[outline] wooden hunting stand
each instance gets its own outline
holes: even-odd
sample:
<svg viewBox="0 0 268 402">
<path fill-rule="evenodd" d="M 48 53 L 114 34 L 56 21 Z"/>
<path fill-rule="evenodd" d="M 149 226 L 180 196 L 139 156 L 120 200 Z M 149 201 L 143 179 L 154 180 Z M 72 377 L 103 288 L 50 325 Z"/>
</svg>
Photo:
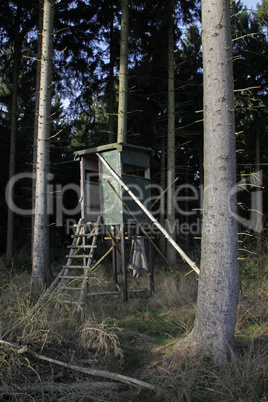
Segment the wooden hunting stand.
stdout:
<svg viewBox="0 0 268 402">
<path fill-rule="evenodd" d="M 189 264 L 193 271 L 199 274 L 199 269 L 194 262 L 190 259 L 151 213 L 150 208 L 151 195 L 150 190 L 150 155 L 151 149 L 127 144 L 115 143 L 75 152 L 75 160 L 80 160 L 81 216 L 74 235 L 72 245 L 68 246 L 70 250 L 67 256 L 67 263 L 54 281 L 42 296 L 42 301 L 59 282 L 61 293 L 57 307 L 64 302 L 78 305 L 76 311 L 80 312 L 84 298 L 87 293 L 89 276 L 107 255 L 112 251 L 113 259 L 113 274 L 116 291 L 108 293 L 118 293 L 119 288 L 118 283 L 117 268 L 119 260 L 122 271 L 122 296 L 124 301 L 128 300 L 126 252 L 126 239 L 130 239 L 131 229 L 135 228 L 134 257 L 129 265 L 135 276 L 147 269 L 150 276 L 150 291 L 154 291 L 154 273 L 151 261 L 151 244 L 161 253 L 152 240 L 150 234 L 150 227 L 155 226 L 173 246 L 183 259 Z M 93 264 L 94 251 L 97 246 L 97 240 L 100 235 L 106 235 L 105 239 L 111 241 L 111 247 L 97 262 Z M 79 291 L 78 301 L 71 301 L 69 295 L 65 301 L 63 291 L 72 292 Z M 148 241 L 148 253 L 145 252 L 144 239 L 140 234 L 144 235 Z M 145 289 L 134 290 L 139 292 Z M 148 254 L 148 265 L 146 254 Z"/>
<path fill-rule="evenodd" d="M 135 263 L 130 263 L 130 268 L 133 268 L 133 276 L 138 275 L 147 269 L 150 277 L 150 291 L 154 291 L 154 274 L 151 262 L 151 245 L 149 241 L 145 248 L 144 238 L 140 234 L 138 228 L 145 224 L 150 228 L 150 220 L 124 188 L 131 189 L 133 194 L 150 209 L 150 155 L 151 149 L 132 145 L 115 143 L 75 152 L 75 160 L 80 161 L 80 190 L 81 218 L 76 226 L 72 245 L 68 246 L 70 250 L 67 256 L 67 262 L 60 273 L 45 293 L 43 299 L 58 283 L 60 287 L 60 294 L 57 308 L 63 303 L 77 304 L 77 311 L 80 312 L 84 298 L 87 293 L 89 276 L 106 256 L 111 252 L 113 257 L 113 275 L 115 283 L 115 292 L 108 292 L 118 294 L 120 287 L 124 301 L 128 301 L 126 251 L 126 239 L 131 239 L 130 232 L 134 230 L 134 237 L 132 237 L 132 249 L 134 243 Z M 97 262 L 93 264 L 94 251 L 98 245 L 97 240 L 100 235 L 111 242 L 111 247 Z M 122 287 L 118 283 L 118 265 L 122 268 Z M 72 300 L 70 294 L 79 291 L 79 296 Z M 136 289 L 131 292 L 141 291 L 145 289 Z M 118 180 L 123 182 L 123 187 Z"/>
<path fill-rule="evenodd" d="M 127 282 L 126 253 L 126 244 L 125 240 L 129 238 L 129 230 L 138 224 L 150 224 L 150 220 L 148 217 L 125 191 L 117 180 L 112 175 L 109 167 L 114 171 L 142 202 L 149 208 L 151 196 L 150 189 L 150 157 L 151 149 L 127 144 L 122 144 L 115 143 L 75 152 L 75 159 L 80 160 L 81 212 L 81 218 L 86 222 L 96 222 L 97 218 L 101 216 L 102 223 L 106 228 L 108 234 L 111 239 L 113 247 L 113 276 L 117 287 L 117 273 L 118 259 L 121 259 L 122 275 L 122 286 L 123 300 L 127 301 L 128 297 Z M 150 290 L 153 291 L 153 271 L 152 264 L 149 264 L 150 272 Z M 151 247 L 149 243 L 148 247 L 149 261 L 151 260 Z M 102 157 L 109 166 L 108 167 L 101 161 Z M 117 243 L 120 243 L 120 252 L 117 247 Z"/>
</svg>

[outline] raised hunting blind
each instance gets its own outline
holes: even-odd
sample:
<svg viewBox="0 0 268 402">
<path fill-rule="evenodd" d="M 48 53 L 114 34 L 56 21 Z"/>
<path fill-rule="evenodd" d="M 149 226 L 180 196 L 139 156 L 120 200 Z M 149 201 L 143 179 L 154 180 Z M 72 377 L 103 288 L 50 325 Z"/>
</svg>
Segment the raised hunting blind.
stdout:
<svg viewBox="0 0 268 402">
<path fill-rule="evenodd" d="M 131 259 L 129 266 L 133 271 L 133 277 L 137 276 L 148 269 L 144 238 L 136 235 L 139 231 L 136 226 L 145 223 L 150 223 L 150 219 L 124 189 L 115 176 L 119 178 L 146 207 L 150 209 L 151 196 L 150 179 L 150 159 L 151 149 L 127 144 L 114 143 L 76 152 L 75 159 L 80 161 L 81 218 L 86 222 L 96 222 L 101 217 L 102 224 L 108 227 L 107 231 L 112 238 L 113 250 L 113 273 L 117 287 L 117 267 L 121 264 L 122 272 L 122 289 L 124 302 L 128 299 L 127 286 L 127 278 L 126 257 L 125 240 L 130 238 L 130 226 L 134 226 L 136 230 L 134 239 L 132 236 Z M 150 266 L 150 290 L 153 291 L 153 270 Z M 151 253 L 150 245 L 146 245 L 149 250 L 149 261 Z M 120 252 L 118 246 L 120 242 Z M 117 264 L 119 259 L 121 263 Z"/>
<path fill-rule="evenodd" d="M 158 229 L 196 273 L 199 274 L 199 269 L 196 265 L 184 252 L 150 212 L 151 202 L 150 161 L 151 149 L 127 144 L 114 143 L 75 152 L 75 160 L 80 161 L 80 191 L 81 217 L 72 236 L 73 240 L 72 245 L 68 246 L 69 250 L 66 263 L 57 277 L 44 294 L 41 299 L 45 298 L 56 285 L 60 283 L 58 297 L 57 308 L 63 303 L 71 303 L 77 305 L 77 311 L 80 312 L 86 295 L 90 296 L 104 294 L 118 294 L 120 290 L 124 301 L 128 301 L 128 292 L 154 291 L 154 273 L 152 261 L 151 244 L 167 262 L 163 255 L 155 245 L 150 234 L 152 226 Z M 113 257 L 113 276 L 115 284 L 115 291 L 93 292 L 89 289 L 96 271 L 103 260 L 111 252 Z M 128 289 L 127 280 L 127 271 L 132 271 L 132 278 L 136 278 L 146 271 L 149 275 L 149 284 L 147 289 Z M 96 262 L 94 255 L 100 237 L 110 243 L 110 247 Z M 131 243 L 129 263 L 126 262 L 126 241 Z M 121 284 L 118 280 L 118 267 L 121 267 Z"/>
<path fill-rule="evenodd" d="M 67 263 L 53 283 L 47 290 L 44 297 L 54 288 L 57 282 L 61 283 L 60 289 L 61 293 L 56 308 L 63 303 L 77 304 L 77 311 L 80 312 L 86 295 L 115 294 L 121 293 L 124 301 L 128 301 L 128 292 L 154 291 L 154 275 L 151 260 L 151 245 L 148 231 L 151 221 L 149 217 L 134 200 L 133 195 L 149 212 L 151 199 L 150 186 L 150 157 L 151 149 L 133 145 L 114 143 L 75 152 L 74 156 L 75 160 L 80 161 L 80 190 L 81 218 L 76 226 L 72 245 L 67 247 L 71 250 L 67 256 Z M 113 276 L 115 284 L 115 291 L 94 292 L 89 289 L 92 277 L 102 261 L 112 251 L 113 263 Z M 127 279 L 128 270 L 132 272 L 132 277 L 136 278 L 146 271 L 149 275 L 149 288 L 128 290 Z M 95 251 L 100 237 L 110 243 L 110 248 L 95 262 Z M 129 263 L 126 260 L 126 241 L 130 243 Z M 119 267 L 121 271 L 121 284 L 118 280 Z M 147 227 L 147 232 L 142 228 L 145 223 Z"/>
</svg>

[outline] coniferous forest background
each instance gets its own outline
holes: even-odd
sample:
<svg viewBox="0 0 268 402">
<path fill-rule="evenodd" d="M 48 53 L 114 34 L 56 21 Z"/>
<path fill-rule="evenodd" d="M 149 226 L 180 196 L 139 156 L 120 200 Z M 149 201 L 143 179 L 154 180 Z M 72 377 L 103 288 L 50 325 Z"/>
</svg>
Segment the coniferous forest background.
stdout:
<svg viewBox="0 0 268 402">
<path fill-rule="evenodd" d="M 50 159 L 51 185 L 55 206 L 57 202 L 57 187 L 79 182 L 79 164 L 72 159 L 74 151 L 116 141 L 120 38 L 121 5 L 119 1 L 77 1 L 56 1 L 54 20 L 54 41 Z M 1 2 L 0 9 L 0 126 L 1 130 L 0 223 L 0 252 L 5 253 L 7 234 L 7 206 L 5 191 L 9 177 L 11 143 L 14 147 L 15 173 L 32 172 L 35 116 L 36 84 L 40 11 L 39 2 L 21 0 Z M 134 144 L 152 148 L 151 168 L 152 183 L 165 185 L 167 129 L 167 59 L 168 21 L 165 1 L 134 1 L 130 6 L 128 94 L 128 142 Z M 231 4 L 232 13 L 235 107 L 237 139 L 237 181 L 248 181 L 254 172 L 262 171 L 263 201 L 264 222 L 267 222 L 267 164 L 268 152 L 267 129 L 268 42 L 267 35 L 267 14 L 261 4 L 257 11 L 248 10 L 240 0 Z M 203 185 L 202 163 L 203 159 L 202 82 L 202 58 L 200 16 L 200 4 L 192 0 L 184 0 L 175 4 L 175 94 L 176 132 L 176 186 L 187 183 L 199 188 Z M 14 250 L 31 247 L 31 216 L 15 215 Z M 31 208 L 32 179 L 18 180 L 14 189 L 14 201 L 19 208 Z M 50 234 L 52 238 L 52 258 L 67 237 L 66 227 L 59 225 L 55 215 L 56 206 L 50 217 Z M 252 188 L 248 189 L 245 183 L 239 192 L 240 215 L 246 219 L 250 215 Z M 179 234 L 177 241 L 188 248 L 199 244 L 200 231 L 192 235 Z M 63 202 L 66 209 L 74 208 L 78 201 L 75 193 L 70 191 L 65 194 Z M 191 200 L 180 208 L 191 211 L 200 209 L 200 200 Z M 17 92 L 17 110 L 11 107 L 15 87 Z M 264 224 L 261 247 L 265 247 L 267 235 Z M 197 215 L 178 218 L 196 221 L 199 211 Z M 250 240 L 254 248 L 259 234 Z M 15 136 L 11 137 L 12 125 L 15 130 Z"/>
</svg>

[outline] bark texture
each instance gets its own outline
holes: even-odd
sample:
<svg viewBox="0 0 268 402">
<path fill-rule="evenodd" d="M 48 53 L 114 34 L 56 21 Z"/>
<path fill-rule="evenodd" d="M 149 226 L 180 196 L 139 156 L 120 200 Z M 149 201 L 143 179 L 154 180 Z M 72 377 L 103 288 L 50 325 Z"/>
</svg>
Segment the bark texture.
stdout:
<svg viewBox="0 0 268 402">
<path fill-rule="evenodd" d="M 118 122 L 117 143 L 125 143 L 127 140 L 127 103 L 128 81 L 128 41 L 129 19 L 129 4 L 128 0 L 122 0 L 122 6 L 121 29 L 120 59 L 119 87 L 119 92 L 118 115 Z"/>
<path fill-rule="evenodd" d="M 39 109 L 39 99 L 40 85 L 41 63 L 42 39 L 43 14 L 42 10 L 44 9 L 40 5 L 39 10 L 39 28 L 38 47 L 36 65 L 36 91 L 35 106 L 34 127 L 33 150 L 33 175 L 35 178 L 36 172 L 37 150 L 38 123 Z M 35 180 L 33 180 L 32 185 L 32 208 L 34 211 L 35 205 Z M 34 224 L 34 214 L 32 217 L 32 241 L 31 239 L 32 249 L 33 249 Z M 43 0 L 39 3 L 43 5 Z"/>
<path fill-rule="evenodd" d="M 174 31 L 173 8 L 173 3 L 171 0 L 168 5 L 168 124 L 167 157 L 167 185 L 168 189 L 167 196 L 167 227 L 170 235 L 175 241 L 176 237 L 175 210 L 175 95 L 174 72 Z M 175 264 L 177 255 L 176 251 L 172 245 L 168 242 L 167 247 L 167 257 L 170 264 Z"/>
<path fill-rule="evenodd" d="M 255 151 L 256 155 L 255 166 L 256 177 L 255 181 L 257 186 L 261 187 L 262 185 L 261 159 L 260 142 L 260 136 L 259 119 L 257 114 L 255 121 L 256 121 L 255 126 Z M 263 197 L 262 191 L 257 191 L 256 198 L 256 221 L 255 228 L 254 228 L 258 234 L 257 235 L 257 253 L 260 254 L 262 249 L 262 238 L 261 234 L 262 230 L 262 209 L 263 201 L 262 197 Z"/>
<path fill-rule="evenodd" d="M 204 79 L 204 177 L 205 183 L 202 240 L 201 270 L 198 293 L 197 311 L 192 338 L 194 348 L 205 354 L 209 355 L 217 362 L 226 362 L 230 350 L 233 346 L 236 314 L 236 309 L 239 287 L 239 278 L 237 236 L 237 223 L 234 217 L 236 213 L 236 195 L 233 189 L 236 182 L 236 161 L 233 84 L 231 34 L 230 21 L 230 10 L 229 1 L 223 0 L 202 0 L 202 35 Z"/>
<path fill-rule="evenodd" d="M 167 157 L 166 152 L 166 139 L 163 135 L 161 146 L 161 161 L 160 182 L 160 186 L 163 192 L 165 190 L 166 186 L 166 161 Z M 160 208 L 159 221 L 160 223 L 164 228 L 165 224 L 165 205 L 166 195 L 165 193 L 161 195 L 160 204 Z M 165 255 L 166 255 L 166 240 L 164 236 L 160 234 L 159 244 L 161 252 Z"/>
<path fill-rule="evenodd" d="M 49 282 L 50 278 L 49 243 L 48 218 L 47 188 L 47 184 L 49 169 L 49 143 L 51 115 L 51 96 L 52 74 L 53 18 L 54 0 L 44 0 L 43 9 L 42 51 L 41 58 L 40 90 L 39 99 L 38 129 L 37 142 L 36 180 L 35 197 L 35 212 L 34 227 L 33 248 L 32 281 L 34 285 L 43 286 Z"/>
</svg>

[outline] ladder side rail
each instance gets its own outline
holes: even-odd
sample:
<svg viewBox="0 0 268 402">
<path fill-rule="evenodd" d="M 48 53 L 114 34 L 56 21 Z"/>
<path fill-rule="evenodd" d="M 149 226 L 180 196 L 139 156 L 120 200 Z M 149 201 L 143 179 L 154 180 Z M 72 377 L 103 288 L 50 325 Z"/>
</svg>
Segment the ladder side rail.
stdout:
<svg viewBox="0 0 268 402">
<path fill-rule="evenodd" d="M 81 231 L 82 233 L 83 229 L 83 225 L 82 227 L 81 224 L 83 220 L 84 219 L 80 218 L 78 226 L 75 233 L 76 237 L 75 236 L 72 243 L 72 247 L 70 250 L 66 264 L 64 267 L 64 272 L 62 276 L 68 276 L 69 274 L 69 268 L 65 268 L 68 266 L 71 266 L 72 264 L 73 258 L 72 258 L 75 253 L 75 249 L 77 245 L 78 246 L 81 239 L 82 238 L 78 237 Z M 62 278 L 62 284 L 66 283 L 65 282 L 64 278 L 63 280 Z"/>
<path fill-rule="evenodd" d="M 69 268 L 65 268 L 68 266 L 71 266 L 72 262 L 72 256 L 74 255 L 76 246 L 79 245 L 80 239 L 78 236 L 82 228 L 83 218 L 80 218 L 75 234 L 78 235 L 75 237 L 74 238 L 72 243 L 72 247 L 70 250 L 68 258 L 66 264 L 63 269 L 58 276 L 61 281 L 63 287 L 66 282 L 67 278 L 64 277 L 67 277 L 69 274 Z M 55 310 L 58 310 L 60 307 L 60 301 L 58 301 L 55 306 Z M 60 295 L 59 298 L 60 300 Z"/>
<path fill-rule="evenodd" d="M 90 250 L 86 268 L 84 271 L 84 276 L 87 278 L 83 280 L 81 287 L 81 291 L 79 297 L 77 311 L 79 313 L 81 313 L 81 304 L 83 303 L 85 295 L 87 288 L 89 272 L 90 272 L 90 267 L 92 263 L 94 252 L 95 247 L 92 247 Z M 101 218 L 100 215 L 97 220 L 97 224 L 94 228 L 93 240 L 92 241 L 92 246 L 96 246 L 97 240 L 99 233 L 99 226 Z M 91 235 L 93 231 L 92 229 L 91 233 Z"/>
<path fill-rule="evenodd" d="M 46 290 L 45 292 L 40 299 L 40 302 L 44 300 L 52 291 L 56 286 L 59 281 L 64 274 L 65 276 L 65 268 L 63 268 L 51 284 Z M 77 243 L 77 239 L 74 239 L 73 242 L 72 246 L 73 246 L 70 250 L 69 256 L 74 254 L 74 248 L 76 244 Z M 66 265 L 71 265 L 71 260 L 69 263 L 69 257 Z M 76 232 L 78 231 L 79 233 L 79 229 L 77 226 Z M 81 220 L 80 218 L 79 222 L 79 224 Z M 75 242 L 75 245 L 74 244 Z"/>
</svg>

